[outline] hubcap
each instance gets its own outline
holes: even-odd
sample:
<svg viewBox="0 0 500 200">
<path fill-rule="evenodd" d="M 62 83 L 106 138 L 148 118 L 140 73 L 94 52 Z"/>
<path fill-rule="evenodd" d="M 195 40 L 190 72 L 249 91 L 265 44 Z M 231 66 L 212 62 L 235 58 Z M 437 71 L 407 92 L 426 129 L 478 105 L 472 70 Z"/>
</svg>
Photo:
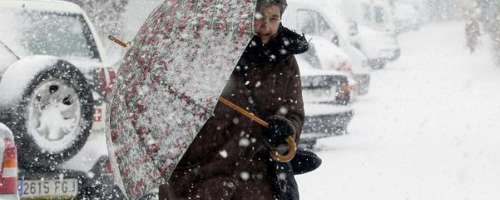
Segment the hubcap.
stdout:
<svg viewBox="0 0 500 200">
<path fill-rule="evenodd" d="M 82 120 L 81 111 L 81 103 L 78 95 L 74 88 L 60 80 L 48 80 L 39 84 L 34 90 L 32 97 L 29 102 L 28 107 L 28 124 L 27 122 L 28 133 L 43 150 L 53 153 L 57 153 L 71 146 L 74 141 L 80 133 Z"/>
</svg>

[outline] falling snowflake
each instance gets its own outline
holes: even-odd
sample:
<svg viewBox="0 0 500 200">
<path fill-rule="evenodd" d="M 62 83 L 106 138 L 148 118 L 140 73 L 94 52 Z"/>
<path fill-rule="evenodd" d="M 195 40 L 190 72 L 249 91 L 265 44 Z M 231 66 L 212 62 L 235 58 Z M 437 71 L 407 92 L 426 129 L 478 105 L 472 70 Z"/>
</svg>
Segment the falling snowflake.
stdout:
<svg viewBox="0 0 500 200">
<path fill-rule="evenodd" d="M 220 152 L 219 150 L 219 155 L 224 158 L 227 158 L 228 156 L 228 154 L 226 150 L 221 150 Z"/>
<path fill-rule="evenodd" d="M 250 178 L 250 174 L 247 172 L 241 172 L 240 174 L 240 178 L 245 181 L 246 181 Z"/>
</svg>

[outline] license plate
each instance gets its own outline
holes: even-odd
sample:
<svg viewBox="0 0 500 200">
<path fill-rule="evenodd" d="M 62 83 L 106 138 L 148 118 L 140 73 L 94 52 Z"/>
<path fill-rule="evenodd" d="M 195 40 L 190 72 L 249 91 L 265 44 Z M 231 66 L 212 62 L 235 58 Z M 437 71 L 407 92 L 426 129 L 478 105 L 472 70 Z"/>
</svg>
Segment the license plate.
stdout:
<svg viewBox="0 0 500 200">
<path fill-rule="evenodd" d="M 19 183 L 21 184 L 19 190 L 21 199 L 35 199 L 39 197 L 55 197 L 58 199 L 66 197 L 73 197 L 77 195 L 78 191 L 78 183 L 77 179 L 58 179 L 54 180 L 23 180 L 25 181 L 20 180 Z"/>
</svg>

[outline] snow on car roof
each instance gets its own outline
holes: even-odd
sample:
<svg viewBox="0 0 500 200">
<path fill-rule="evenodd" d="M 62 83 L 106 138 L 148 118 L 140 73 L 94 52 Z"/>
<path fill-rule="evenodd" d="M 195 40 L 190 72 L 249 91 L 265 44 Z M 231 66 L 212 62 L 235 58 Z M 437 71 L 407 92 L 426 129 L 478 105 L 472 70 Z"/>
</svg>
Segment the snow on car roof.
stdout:
<svg viewBox="0 0 500 200">
<path fill-rule="evenodd" d="M 311 35 L 306 35 L 310 42 L 314 47 L 321 64 L 321 68 L 326 69 L 334 69 L 339 67 L 343 63 L 348 63 L 352 65 L 352 63 L 348 55 L 340 48 L 334 44 L 324 37 Z"/>
<path fill-rule="evenodd" d="M 73 3 L 69 2 L 62 1 L 56 0 L 1 0 L 0 7 L 7 8 L 19 8 L 33 10 L 60 12 L 73 13 L 80 14 L 84 13 L 82 9 L 77 5 Z"/>
<path fill-rule="evenodd" d="M 337 71 L 338 70 L 322 69 L 316 68 L 312 66 L 305 60 L 304 55 L 303 55 L 300 54 L 295 56 L 296 58 L 297 63 L 300 69 L 300 72 L 301 76 L 309 76 L 328 75 L 341 75 L 348 76 L 345 72 Z"/>
</svg>

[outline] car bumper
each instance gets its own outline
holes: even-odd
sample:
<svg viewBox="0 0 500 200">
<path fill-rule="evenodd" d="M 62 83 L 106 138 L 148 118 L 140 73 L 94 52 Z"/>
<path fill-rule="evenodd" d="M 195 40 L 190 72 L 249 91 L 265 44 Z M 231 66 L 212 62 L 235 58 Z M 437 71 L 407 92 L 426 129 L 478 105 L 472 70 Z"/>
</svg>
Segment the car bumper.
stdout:
<svg viewBox="0 0 500 200">
<path fill-rule="evenodd" d="M 307 106 L 306 109 L 306 114 L 304 122 L 303 129 L 301 136 L 301 140 L 305 140 L 305 141 L 328 137 L 333 136 L 346 134 L 347 130 L 347 127 L 353 116 L 353 111 L 350 107 L 346 106 L 324 105 L 326 109 L 324 109 L 326 112 L 328 107 L 338 107 L 335 109 L 339 112 L 327 112 L 321 113 L 307 114 Z"/>
<path fill-rule="evenodd" d="M 70 170 L 66 170 L 44 171 L 46 172 L 38 171 L 26 170 L 20 169 L 19 174 L 19 178 L 18 185 L 19 195 L 21 200 L 52 199 L 74 199 L 78 197 L 81 190 L 86 187 L 88 180 L 87 174 L 83 172 L 76 171 Z M 64 184 L 73 182 L 69 180 L 76 180 L 76 185 L 69 186 Z M 50 191 L 49 188 L 55 189 L 50 194 L 42 192 L 44 190 Z M 61 192 L 66 189 L 67 190 L 75 190 L 71 192 L 72 194 Z M 51 183 L 56 182 L 57 180 L 57 184 L 51 186 Z"/>
<path fill-rule="evenodd" d="M 369 60 L 368 63 L 370 66 L 377 65 L 382 65 L 389 61 L 393 61 L 398 59 L 401 55 L 401 49 L 396 47 L 392 48 L 390 48 L 379 50 L 378 50 L 376 54 L 369 56 Z"/>
<path fill-rule="evenodd" d="M 399 49 L 395 49 L 392 53 L 392 54 L 388 56 L 388 59 L 392 61 L 397 60 L 401 55 L 401 50 Z"/>
<path fill-rule="evenodd" d="M 3 200 L 19 200 L 19 197 L 17 195 L 13 194 L 0 194 L 0 199 Z"/>
<path fill-rule="evenodd" d="M 383 65 L 384 67 L 387 61 L 387 59 L 381 58 L 369 58 L 367 64 L 369 66 L 373 69 L 379 69 L 383 68 Z"/>
<path fill-rule="evenodd" d="M 125 199 L 119 190 L 117 189 L 113 183 L 113 176 L 106 174 L 102 174 L 86 173 L 81 171 L 60 169 L 60 170 L 45 172 L 35 172 L 27 170 L 20 170 L 19 177 L 19 194 L 21 200 L 54 199 L 62 200 L 65 199 Z M 29 181 L 52 180 L 67 180 L 70 179 L 77 179 L 77 193 L 70 195 L 64 194 L 46 195 L 36 194 L 38 195 L 26 194 L 24 191 L 25 182 Z"/>
</svg>

